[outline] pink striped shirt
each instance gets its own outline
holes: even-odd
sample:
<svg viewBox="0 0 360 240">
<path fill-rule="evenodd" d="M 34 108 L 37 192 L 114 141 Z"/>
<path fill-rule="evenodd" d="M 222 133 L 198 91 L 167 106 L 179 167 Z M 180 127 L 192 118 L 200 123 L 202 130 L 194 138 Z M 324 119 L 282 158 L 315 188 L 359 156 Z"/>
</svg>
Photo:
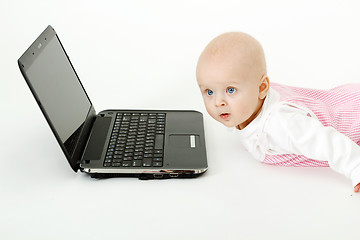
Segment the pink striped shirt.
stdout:
<svg viewBox="0 0 360 240">
<path fill-rule="evenodd" d="M 345 135 L 358 145 L 360 145 L 360 84 L 352 84 L 340 86 L 329 90 L 319 90 L 294 87 L 272 83 L 270 87 L 280 94 L 280 101 L 286 102 L 304 107 L 314 113 L 323 126 L 330 126 L 334 128 L 339 132 Z M 329 166 L 328 162 L 321 159 L 310 159 L 302 155 L 290 154 L 274 155 L 266 154 L 263 163 L 284 166 L 320 166 L 324 167 Z"/>
</svg>

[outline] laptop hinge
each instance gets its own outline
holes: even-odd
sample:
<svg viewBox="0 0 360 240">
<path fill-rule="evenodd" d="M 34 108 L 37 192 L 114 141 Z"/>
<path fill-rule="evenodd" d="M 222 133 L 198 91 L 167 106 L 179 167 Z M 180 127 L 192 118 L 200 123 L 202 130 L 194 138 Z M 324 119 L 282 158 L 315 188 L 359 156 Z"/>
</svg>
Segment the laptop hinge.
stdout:
<svg viewBox="0 0 360 240">
<path fill-rule="evenodd" d="M 95 110 L 93 106 L 91 106 L 87 117 L 84 123 L 83 122 L 83 127 L 81 131 L 80 136 L 77 143 L 73 154 L 71 157 L 71 166 L 72 166 L 75 172 L 79 169 L 82 157 L 84 151 L 90 134 L 95 120 L 96 118 L 96 114 Z M 74 168 L 76 166 L 76 170 Z M 74 167 L 73 166 L 74 163 Z"/>
</svg>

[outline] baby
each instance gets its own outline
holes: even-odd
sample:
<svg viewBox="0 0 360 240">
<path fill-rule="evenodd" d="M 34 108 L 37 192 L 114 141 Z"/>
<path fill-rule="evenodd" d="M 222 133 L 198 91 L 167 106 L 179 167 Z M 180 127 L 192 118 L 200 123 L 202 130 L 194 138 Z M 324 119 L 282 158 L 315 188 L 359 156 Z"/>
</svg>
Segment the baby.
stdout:
<svg viewBox="0 0 360 240">
<path fill-rule="evenodd" d="M 196 71 L 197 81 L 202 94 L 207 111 L 213 118 L 228 127 L 235 127 L 245 148 L 251 153 L 253 157 L 264 163 L 283 166 L 327 166 L 351 179 L 355 192 L 360 191 L 360 85 L 346 85 L 326 91 L 293 87 L 272 83 L 270 84 L 263 50 L 259 42 L 248 34 L 237 32 L 223 34 L 212 40 L 203 51 L 199 58 Z"/>
</svg>

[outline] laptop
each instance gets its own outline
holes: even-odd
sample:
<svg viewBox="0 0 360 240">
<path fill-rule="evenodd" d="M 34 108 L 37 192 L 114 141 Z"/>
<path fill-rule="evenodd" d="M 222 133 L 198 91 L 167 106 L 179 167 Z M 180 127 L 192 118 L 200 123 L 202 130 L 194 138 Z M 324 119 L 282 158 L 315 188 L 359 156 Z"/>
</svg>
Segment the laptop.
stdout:
<svg viewBox="0 0 360 240">
<path fill-rule="evenodd" d="M 95 178 L 122 177 L 136 177 L 140 179 L 189 178 L 200 176 L 208 169 L 207 161 L 203 121 L 202 113 L 197 111 L 167 110 L 125 110 L 115 109 L 105 110 L 97 113 L 55 31 L 52 27 L 48 26 L 18 60 L 19 68 L 71 167 L 75 172 L 79 170 L 86 173 Z"/>
</svg>

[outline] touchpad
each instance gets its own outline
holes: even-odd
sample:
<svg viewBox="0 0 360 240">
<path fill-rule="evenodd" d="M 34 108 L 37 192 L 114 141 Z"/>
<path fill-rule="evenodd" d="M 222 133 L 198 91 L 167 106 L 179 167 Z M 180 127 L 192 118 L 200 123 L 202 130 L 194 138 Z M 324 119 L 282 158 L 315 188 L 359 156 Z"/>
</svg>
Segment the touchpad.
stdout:
<svg viewBox="0 0 360 240">
<path fill-rule="evenodd" d="M 169 135 L 169 145 L 173 147 L 182 148 L 187 148 L 191 149 L 196 148 L 200 146 L 199 136 L 198 135 L 190 134 L 173 134 Z"/>
</svg>

